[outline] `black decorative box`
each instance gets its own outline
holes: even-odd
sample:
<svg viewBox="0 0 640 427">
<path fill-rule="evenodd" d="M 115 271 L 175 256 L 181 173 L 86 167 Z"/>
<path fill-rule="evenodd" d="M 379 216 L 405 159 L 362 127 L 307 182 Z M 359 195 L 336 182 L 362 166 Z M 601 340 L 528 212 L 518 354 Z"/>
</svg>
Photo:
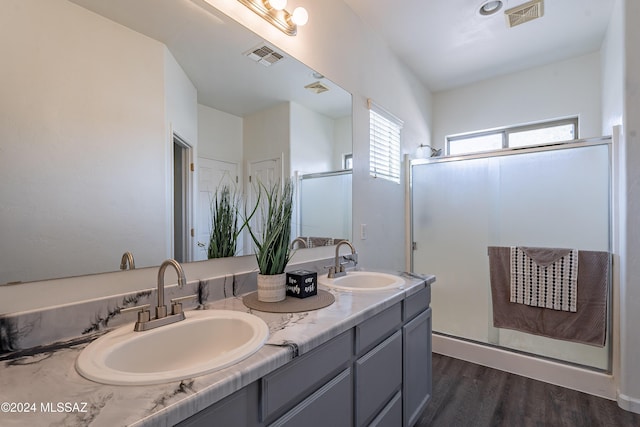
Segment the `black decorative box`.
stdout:
<svg viewBox="0 0 640 427">
<path fill-rule="evenodd" d="M 312 271 L 302 270 L 295 270 L 297 271 L 288 272 L 286 276 L 286 293 L 287 295 L 299 298 L 304 298 L 318 294 L 317 293 L 317 273 Z"/>
</svg>

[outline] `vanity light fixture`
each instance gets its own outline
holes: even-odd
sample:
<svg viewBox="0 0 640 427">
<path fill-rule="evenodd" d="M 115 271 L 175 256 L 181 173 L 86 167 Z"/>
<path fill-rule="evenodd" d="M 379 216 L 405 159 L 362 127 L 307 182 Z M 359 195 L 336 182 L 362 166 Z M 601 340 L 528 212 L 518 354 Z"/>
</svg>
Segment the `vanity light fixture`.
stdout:
<svg viewBox="0 0 640 427">
<path fill-rule="evenodd" d="M 284 10 L 286 6 L 287 2 L 286 0 L 267 0 L 267 1 L 271 6 L 272 7 L 277 10 Z"/>
<path fill-rule="evenodd" d="M 287 0 L 237 0 L 241 3 L 269 22 L 281 31 L 290 36 L 296 36 L 298 26 L 304 26 L 308 21 L 308 12 L 302 7 L 296 7 L 291 14 L 285 9 Z"/>
</svg>

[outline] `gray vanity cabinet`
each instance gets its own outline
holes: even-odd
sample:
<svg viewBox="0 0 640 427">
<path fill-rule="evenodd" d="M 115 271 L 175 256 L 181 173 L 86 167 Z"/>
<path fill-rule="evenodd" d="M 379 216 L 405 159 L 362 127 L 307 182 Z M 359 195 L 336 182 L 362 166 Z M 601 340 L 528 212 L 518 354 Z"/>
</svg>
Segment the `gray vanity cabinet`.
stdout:
<svg viewBox="0 0 640 427">
<path fill-rule="evenodd" d="M 401 424 L 402 416 L 402 392 L 398 391 L 391 400 L 369 425 L 371 427 L 396 427 Z"/>
<path fill-rule="evenodd" d="M 317 391 L 297 405 L 276 421 L 269 426 L 272 427 L 297 427 L 301 426 L 310 427 L 316 426 L 321 427 L 327 426 L 336 427 L 351 427 L 352 401 L 352 379 L 351 368 L 347 368 Z"/>
<path fill-rule="evenodd" d="M 385 407 L 402 386 L 402 334 L 400 330 L 402 323 L 402 304 L 397 304 L 362 323 L 355 328 L 355 337 L 356 359 L 354 364 L 355 380 L 355 420 L 354 425 L 359 427 L 369 425 L 372 421 Z M 398 426 L 401 422 L 401 416 L 394 424 Z"/>
<path fill-rule="evenodd" d="M 310 352 L 294 359 L 289 363 L 178 424 L 182 427 L 261 427 L 266 426 L 351 427 L 353 417 L 353 384 L 352 367 L 354 334 L 353 330 L 349 330 Z"/>
<path fill-rule="evenodd" d="M 311 351 L 294 359 L 285 365 L 179 424 L 181 426 L 247 426 L 256 427 L 277 426 L 334 427 L 367 426 L 384 427 L 413 426 L 431 398 L 431 328 L 430 287 L 426 288 L 375 315 Z"/>
<path fill-rule="evenodd" d="M 402 385 L 402 333 L 398 331 L 389 338 L 362 357 L 357 360 L 355 364 L 356 387 L 355 391 L 356 411 L 355 425 L 359 427 L 369 425 L 372 419 L 382 410 L 400 389 Z M 401 422 L 401 417 L 397 420 L 396 425 Z"/>
<path fill-rule="evenodd" d="M 419 416 L 424 410 L 432 395 L 431 370 L 431 309 L 428 309 L 412 320 L 403 327 L 403 367 L 404 421 L 403 426 L 413 426 L 417 421 Z"/>
<path fill-rule="evenodd" d="M 351 365 L 353 350 L 353 332 L 350 330 L 333 339 L 314 350 L 295 359 L 281 368 L 265 376 L 261 381 L 261 419 L 266 425 L 283 426 L 303 425 L 311 427 L 315 426 L 342 425 L 349 426 L 348 421 L 351 417 L 353 405 L 352 390 Z M 336 421 L 340 419 L 346 419 L 347 425 Z"/>
<path fill-rule="evenodd" d="M 403 342 L 403 380 L 402 386 L 403 400 L 403 427 L 409 427 L 415 425 L 420 415 L 426 407 L 432 396 L 432 315 L 430 305 L 430 289 L 426 288 L 404 301 L 404 324 L 402 328 Z"/>
<path fill-rule="evenodd" d="M 260 426 L 258 409 L 259 405 L 259 382 L 257 381 L 232 394 L 181 422 L 176 426 L 185 427 L 220 427 L 235 426 L 239 427 Z"/>
</svg>

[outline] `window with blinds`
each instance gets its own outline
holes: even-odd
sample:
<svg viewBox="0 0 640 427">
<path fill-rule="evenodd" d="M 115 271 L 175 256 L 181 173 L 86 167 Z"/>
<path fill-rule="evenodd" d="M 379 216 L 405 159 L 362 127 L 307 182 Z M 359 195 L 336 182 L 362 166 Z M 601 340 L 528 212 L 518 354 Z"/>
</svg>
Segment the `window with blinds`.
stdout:
<svg viewBox="0 0 640 427">
<path fill-rule="evenodd" d="M 377 178 L 387 179 L 400 184 L 400 136 L 403 122 L 394 116 L 369 101 L 370 119 L 370 175 Z"/>
</svg>

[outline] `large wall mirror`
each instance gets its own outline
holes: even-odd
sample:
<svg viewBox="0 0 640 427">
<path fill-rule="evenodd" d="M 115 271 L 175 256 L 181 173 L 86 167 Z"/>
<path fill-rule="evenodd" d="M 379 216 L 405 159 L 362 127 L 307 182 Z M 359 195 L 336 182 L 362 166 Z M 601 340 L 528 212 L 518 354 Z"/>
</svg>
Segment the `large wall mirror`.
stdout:
<svg viewBox="0 0 640 427">
<path fill-rule="evenodd" d="M 207 245 L 209 201 L 219 184 L 229 182 L 248 198 L 254 177 L 293 178 L 297 186 L 294 237 L 316 238 L 316 245 L 351 236 L 351 178 L 348 165 L 352 148 L 351 95 L 315 71 L 268 44 L 252 32 L 198 0 L 62 0 L 32 1 L 12 0 L 1 4 L 0 48 L 3 58 L 0 87 L 0 191 L 1 197 L 0 284 L 118 271 L 123 253 L 131 251 L 137 268 L 157 265 L 168 256 L 188 261 L 206 260 L 206 252 L 198 242 Z M 237 254 L 251 253 L 249 242 L 243 242 Z M 329 211 L 326 194 L 334 195 Z"/>
</svg>

